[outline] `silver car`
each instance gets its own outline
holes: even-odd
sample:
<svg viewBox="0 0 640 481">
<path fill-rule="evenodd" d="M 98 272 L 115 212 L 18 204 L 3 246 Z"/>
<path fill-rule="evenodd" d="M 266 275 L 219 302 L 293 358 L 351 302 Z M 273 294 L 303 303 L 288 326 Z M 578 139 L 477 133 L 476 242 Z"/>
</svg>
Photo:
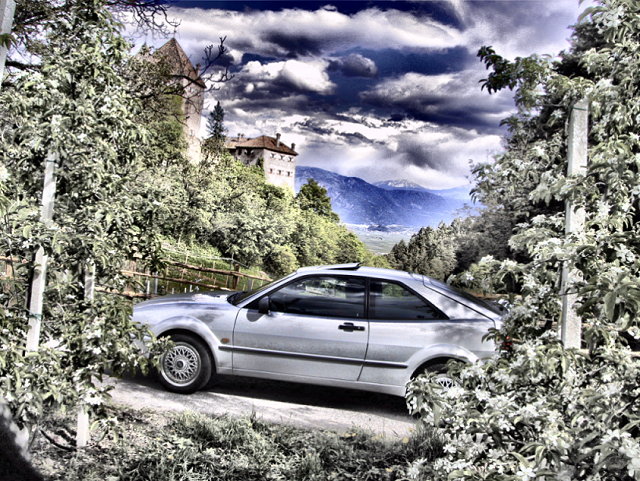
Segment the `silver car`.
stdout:
<svg viewBox="0 0 640 481">
<path fill-rule="evenodd" d="M 441 371 L 448 360 L 472 363 L 495 354 L 495 343 L 482 339 L 490 328 L 499 328 L 502 315 L 499 308 L 425 276 L 395 270 L 361 267 L 358 263 L 302 268 L 290 275 L 250 292 L 198 293 L 165 296 L 140 303 L 134 308 L 134 321 L 147 325 L 156 336 L 169 336 L 175 342 L 160 360 L 159 379 L 169 391 L 191 393 L 205 386 L 215 374 L 227 374 L 359 389 L 404 396 L 407 382 L 425 370 Z"/>
</svg>

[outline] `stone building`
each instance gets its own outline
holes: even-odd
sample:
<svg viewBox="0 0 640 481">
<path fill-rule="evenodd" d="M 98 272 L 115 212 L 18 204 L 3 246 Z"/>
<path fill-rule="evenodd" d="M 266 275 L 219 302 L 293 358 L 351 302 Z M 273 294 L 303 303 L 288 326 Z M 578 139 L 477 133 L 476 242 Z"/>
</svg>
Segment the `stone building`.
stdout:
<svg viewBox="0 0 640 481">
<path fill-rule="evenodd" d="M 201 142 L 198 136 L 200 130 L 204 100 L 204 94 L 206 86 L 199 73 L 199 65 L 194 66 L 176 39 L 172 38 L 160 48 L 155 51 L 154 56 L 162 58 L 167 63 L 174 81 L 180 84 L 184 90 L 181 108 L 184 114 L 184 120 L 183 124 L 185 136 L 188 146 L 188 156 L 191 161 L 198 162 L 201 157 Z"/>
<path fill-rule="evenodd" d="M 296 159 L 295 144 L 292 143 L 290 147 L 281 142 L 281 136 L 278 132 L 275 138 L 264 135 L 256 138 L 245 138 L 242 134 L 234 138 L 228 138 L 225 146 L 233 157 L 248 165 L 262 165 L 268 182 L 277 186 L 288 188 L 293 192 L 295 188 L 295 181 Z"/>
</svg>

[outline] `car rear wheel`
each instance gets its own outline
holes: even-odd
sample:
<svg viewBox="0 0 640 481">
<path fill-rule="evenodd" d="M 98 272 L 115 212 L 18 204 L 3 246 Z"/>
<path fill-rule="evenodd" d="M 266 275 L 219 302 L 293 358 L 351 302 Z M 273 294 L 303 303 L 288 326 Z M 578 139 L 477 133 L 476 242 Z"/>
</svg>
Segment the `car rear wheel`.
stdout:
<svg viewBox="0 0 640 481">
<path fill-rule="evenodd" d="M 167 390 L 178 393 L 189 394 L 198 390 L 208 383 L 211 377 L 213 364 L 208 347 L 196 337 L 186 334 L 172 334 L 170 337 L 174 345 L 161 356 L 158 371 L 159 381 Z"/>
<path fill-rule="evenodd" d="M 426 367 L 421 373 L 429 373 L 435 375 L 434 378 L 435 383 L 441 386 L 445 390 L 447 390 L 459 384 L 448 374 L 447 365 L 446 363 L 437 363 Z"/>
</svg>

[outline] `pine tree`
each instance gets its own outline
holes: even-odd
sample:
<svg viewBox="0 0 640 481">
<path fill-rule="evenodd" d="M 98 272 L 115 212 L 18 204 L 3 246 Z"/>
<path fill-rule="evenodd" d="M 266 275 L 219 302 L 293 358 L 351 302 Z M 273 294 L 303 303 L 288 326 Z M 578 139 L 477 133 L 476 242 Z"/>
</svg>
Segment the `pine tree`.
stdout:
<svg viewBox="0 0 640 481">
<path fill-rule="evenodd" d="M 224 146 L 226 138 L 224 124 L 224 110 L 218 100 L 213 110 L 210 113 L 207 120 L 207 128 L 208 136 L 203 145 L 203 153 L 205 157 L 210 160 L 218 160 L 225 152 Z"/>
</svg>

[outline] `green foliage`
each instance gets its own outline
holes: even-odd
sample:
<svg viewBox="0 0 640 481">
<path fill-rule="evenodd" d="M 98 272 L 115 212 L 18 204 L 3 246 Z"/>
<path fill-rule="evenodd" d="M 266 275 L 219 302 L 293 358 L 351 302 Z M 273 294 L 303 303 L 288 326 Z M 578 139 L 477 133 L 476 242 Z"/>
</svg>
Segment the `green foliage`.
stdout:
<svg viewBox="0 0 640 481">
<path fill-rule="evenodd" d="M 286 245 L 284 246 L 276 246 L 272 252 L 268 255 L 264 261 L 264 268 L 275 276 L 280 277 L 288 274 L 298 269 L 299 265 L 296 257 L 291 246 Z"/>
<path fill-rule="evenodd" d="M 637 135 L 640 109 L 640 89 L 633 80 L 640 61 L 640 47 L 620 40 L 620 30 L 640 32 L 637 5 L 620 0 L 606 0 L 587 12 L 584 22 L 575 29 L 572 49 L 558 61 L 547 60 L 543 75 L 533 72 L 514 75 L 517 99 L 533 98 L 534 104 L 518 100 L 519 113 L 508 121 L 510 132 L 507 152 L 490 165 L 479 166 L 476 170 L 479 182 L 476 194 L 482 202 L 511 212 L 517 224 L 509 244 L 519 262 L 503 266 L 501 276 L 520 280 L 519 288 L 528 295 L 527 304 L 549 321 L 557 318 L 558 298 L 547 293 L 557 292 L 560 268 L 564 262 L 581 272 L 584 280 L 576 286 L 581 300 L 580 313 L 585 322 L 589 344 L 620 341 L 620 332 L 640 333 L 637 314 L 640 288 L 636 258 L 638 254 L 638 192 L 634 186 L 640 182 L 636 156 L 640 148 L 640 139 Z M 566 176 L 566 128 L 570 107 L 583 96 L 591 101 L 591 125 L 589 136 L 589 163 L 587 175 L 571 178 Z M 584 233 L 564 236 L 564 203 L 567 199 L 586 209 L 587 223 Z M 512 328 L 537 332 L 537 327 L 520 319 Z M 493 54 L 483 59 L 499 70 L 504 62 Z M 520 67 L 513 66 L 513 72 L 520 72 Z"/>
<path fill-rule="evenodd" d="M 0 34 L 0 47 L 5 47 L 3 48 L 9 49 L 13 43 L 14 45 L 15 43 L 15 37 L 8 33 L 2 33 L 4 34 Z"/>
<path fill-rule="evenodd" d="M 338 215 L 332 210 L 331 201 L 326 189 L 318 184 L 314 179 L 308 179 L 307 183 L 301 187 L 296 197 L 296 200 L 301 210 L 310 210 L 335 222 L 339 221 Z"/>
<path fill-rule="evenodd" d="M 48 47 L 41 57 L 42 67 L 38 72 L 21 74 L 12 85 L 1 93 L 2 159 L 9 173 L 5 191 L 9 201 L 1 221 L 3 235 L 0 242 L 1 255 L 16 257 L 10 277 L 2 282 L 0 319 L 6 363 L 0 368 L 0 388 L 21 426 L 36 424 L 44 408 L 52 405 L 65 406 L 82 403 L 99 412 L 106 388 L 97 383 L 107 368 L 116 373 L 147 365 L 131 339 L 141 339 L 146 332 L 130 322 L 130 302 L 97 292 L 94 302 L 84 297 L 85 272 L 89 263 L 95 266 L 97 283 L 105 290 L 123 290 L 126 280 L 120 273 L 122 262 L 133 257 L 152 258 L 156 247 L 152 205 L 145 187 L 135 180 L 143 167 L 137 153 L 147 138 L 134 119 L 140 107 L 129 95 L 126 83 L 117 71 L 127 60 L 129 46 L 118 33 L 118 26 L 102 2 L 94 1 L 74 4 L 60 14 L 40 38 Z M 33 268 L 33 253 L 41 245 L 49 257 L 42 340 L 43 347 L 36 352 L 24 354 L 27 314 L 24 309 L 29 278 Z M 56 161 L 57 188 L 52 226 L 44 226 L 38 219 L 44 167 L 48 161 Z"/>
<path fill-rule="evenodd" d="M 457 261 L 456 257 L 457 239 L 455 228 L 441 223 L 436 229 L 429 227 L 422 228 L 419 232 L 413 235 L 407 245 L 402 241 L 394 246 L 388 256 L 389 262 L 394 268 L 426 275 L 437 279 L 444 280 L 449 276 L 456 266 Z"/>
<path fill-rule="evenodd" d="M 226 140 L 224 124 L 224 110 L 219 101 L 218 101 L 212 111 L 211 111 L 207 120 L 207 127 L 208 137 L 203 141 L 202 152 L 205 157 L 216 160 L 220 159 L 226 152 L 225 147 L 225 140 Z"/>
<path fill-rule="evenodd" d="M 316 430 L 310 431 L 287 426 L 268 424 L 253 418 L 210 417 L 191 413 L 184 413 L 173 417 L 165 426 L 160 427 L 143 418 L 137 420 L 138 430 L 128 428 L 134 424 L 125 418 L 123 423 L 127 429 L 119 441 L 106 448 L 95 449 L 70 463 L 54 478 L 62 480 L 71 479 L 95 480 L 104 479 L 132 480 L 184 480 L 213 479 L 223 481 L 244 481 L 272 479 L 301 480 L 364 480 L 389 481 L 406 479 L 410 460 L 417 458 L 432 460 L 440 453 L 440 444 L 430 430 L 417 430 L 412 436 L 396 441 L 387 441 L 363 432 L 340 434 Z"/>
<path fill-rule="evenodd" d="M 443 393 L 428 377 L 420 377 L 409 386 L 409 404 L 412 412 L 421 414 L 424 423 L 437 425 L 442 438 L 444 455 L 431 464 L 418 459 L 416 466 L 422 473 L 423 479 L 498 480 L 516 479 L 521 480 L 545 479 L 552 480 L 640 480 L 640 404 L 636 401 L 640 395 L 640 364 L 625 351 L 606 348 L 596 353 L 586 354 L 564 350 L 554 335 L 547 335 L 534 342 L 516 344 L 508 356 L 493 359 L 482 365 L 475 365 L 455 373 L 456 386 Z"/>
<path fill-rule="evenodd" d="M 213 246 L 223 255 L 248 266 L 258 265 L 276 277 L 288 273 L 300 266 L 360 261 L 369 264 L 387 266 L 386 262 L 370 253 L 358 238 L 337 221 L 337 217 L 332 211 L 319 213 L 312 208 L 303 209 L 299 207 L 300 194 L 295 199 L 290 191 L 267 183 L 261 167 L 245 165 L 226 154 L 217 160 L 206 159 L 200 164 L 185 163 L 171 167 L 169 177 L 166 170 L 152 175 L 159 177 L 153 185 L 157 190 L 158 209 L 156 213 L 164 235 L 199 244 Z M 330 200 L 324 191 L 325 200 L 330 210 Z"/>
<path fill-rule="evenodd" d="M 626 344 L 640 339 L 640 243 L 640 201 L 638 157 L 640 150 L 640 86 L 636 80 L 640 61 L 640 43 L 628 40 L 640 36 L 640 3 L 623 0 L 603 0 L 586 12 L 583 22 L 575 28 L 572 49 L 556 61 L 536 57 L 508 62 L 486 48 L 480 54 L 494 70 L 486 86 L 493 90 L 506 87 L 515 89 L 519 112 L 507 121 L 510 131 L 506 152 L 492 164 L 476 168 L 479 183 L 476 194 L 484 204 L 514 216 L 514 233 L 508 243 L 516 259 L 500 260 L 489 258 L 458 277 L 459 282 L 518 291 L 522 296 L 515 299 L 497 340 L 509 336 L 514 348 L 489 362 L 453 373 L 460 385 L 439 393 L 428 379 L 419 380 L 410 387 L 409 405 L 424 415 L 425 422 L 436 422 L 444 443 L 445 456 L 424 472 L 434 480 L 455 479 L 640 480 L 639 359 L 631 356 Z M 582 97 L 590 101 L 589 162 L 586 175 L 566 176 L 566 132 L 570 108 Z M 563 265 L 576 270 L 581 278 L 569 288 L 578 295 L 578 313 L 582 321 L 584 351 L 564 349 L 556 338 L 560 311 L 560 273 Z M 586 212 L 586 225 L 583 232 L 564 234 L 564 205 L 568 199 Z"/>
</svg>

